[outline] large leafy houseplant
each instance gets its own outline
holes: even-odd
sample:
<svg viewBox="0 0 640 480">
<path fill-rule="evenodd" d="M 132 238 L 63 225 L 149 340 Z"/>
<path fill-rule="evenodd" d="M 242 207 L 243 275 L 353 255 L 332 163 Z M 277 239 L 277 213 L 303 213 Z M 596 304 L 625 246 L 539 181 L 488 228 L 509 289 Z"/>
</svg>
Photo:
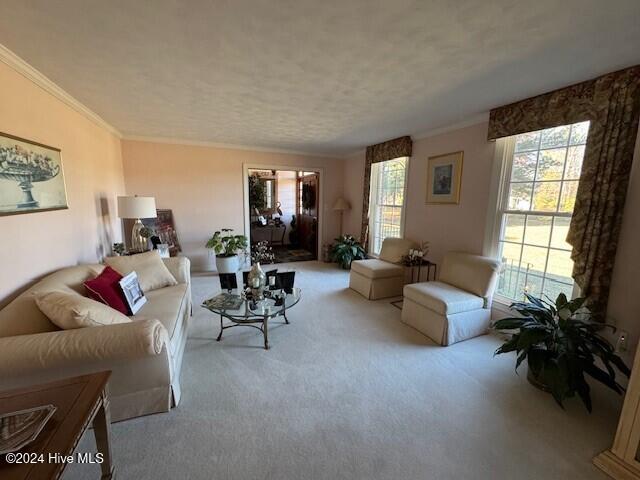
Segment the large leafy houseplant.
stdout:
<svg viewBox="0 0 640 480">
<path fill-rule="evenodd" d="M 239 268 L 238 252 L 245 251 L 248 245 L 248 240 L 246 236 L 242 235 L 234 235 L 232 229 L 223 229 L 220 231 L 216 231 L 206 244 L 206 248 L 213 250 L 216 255 L 216 267 L 219 273 L 235 273 Z"/>
<path fill-rule="evenodd" d="M 265 201 L 265 187 L 264 183 L 260 181 L 259 175 L 255 174 L 249 176 L 249 201 L 252 208 L 256 208 L 260 211 L 264 210 L 266 206 Z"/>
<path fill-rule="evenodd" d="M 552 394 L 557 403 L 563 408 L 563 401 L 578 394 L 590 413 L 592 409 L 589 385 L 584 377 L 589 377 L 602 383 L 620 395 L 624 390 L 616 379 L 616 369 L 628 378 L 631 371 L 616 353 L 609 341 L 600 334 L 606 328 L 616 329 L 612 326 L 591 321 L 589 311 L 584 306 L 585 298 L 577 298 L 569 301 L 563 293 L 559 295 L 554 304 L 526 293 L 527 302 L 515 302 L 510 307 L 522 316 L 498 320 L 492 325 L 496 329 L 509 334 L 510 338 L 496 350 L 495 355 L 515 351 L 517 355 L 516 370 L 526 358 L 529 369 L 528 378 L 531 383 Z"/>
<path fill-rule="evenodd" d="M 216 231 L 206 244 L 206 248 L 213 249 L 217 256 L 224 257 L 229 257 L 237 254 L 239 250 L 244 250 L 248 245 L 248 240 L 246 236 L 242 235 L 234 235 L 232 229 L 223 229 L 220 231 Z"/>
<path fill-rule="evenodd" d="M 332 261 L 336 262 L 344 269 L 349 269 L 353 260 L 360 260 L 366 258 L 366 252 L 360 243 L 351 235 L 344 235 L 335 239 L 335 242 L 332 247 L 330 255 Z"/>
</svg>

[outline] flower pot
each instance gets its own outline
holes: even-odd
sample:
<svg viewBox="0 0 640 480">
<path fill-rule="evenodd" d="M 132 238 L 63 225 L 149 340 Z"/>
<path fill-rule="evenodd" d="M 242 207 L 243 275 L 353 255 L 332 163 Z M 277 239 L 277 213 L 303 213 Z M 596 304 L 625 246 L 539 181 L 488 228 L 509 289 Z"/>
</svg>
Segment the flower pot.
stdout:
<svg viewBox="0 0 640 480">
<path fill-rule="evenodd" d="M 530 367 L 528 367 L 527 375 L 527 379 L 531 385 L 545 392 L 550 393 L 551 391 L 550 387 L 543 381 L 537 377 Z"/>
<path fill-rule="evenodd" d="M 239 269 L 239 260 L 238 255 L 225 256 L 217 255 L 216 258 L 216 266 L 218 273 L 236 273 Z"/>
</svg>

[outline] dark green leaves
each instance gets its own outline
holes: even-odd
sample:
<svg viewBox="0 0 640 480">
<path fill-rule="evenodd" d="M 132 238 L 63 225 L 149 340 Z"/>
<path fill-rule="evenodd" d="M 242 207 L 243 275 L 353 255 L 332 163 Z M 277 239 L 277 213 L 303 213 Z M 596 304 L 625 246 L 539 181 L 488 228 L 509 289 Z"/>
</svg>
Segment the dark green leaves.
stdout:
<svg viewBox="0 0 640 480">
<path fill-rule="evenodd" d="M 349 269 L 353 260 L 358 260 L 366 258 L 366 254 L 362 246 L 353 236 L 347 235 L 343 235 L 342 237 L 336 238 L 331 250 L 331 257 L 332 261 L 337 262 L 343 269 Z"/>
<path fill-rule="evenodd" d="M 604 384 L 619 394 L 624 391 L 616 379 L 616 370 L 629 378 L 630 371 L 620 357 L 616 355 L 612 346 L 599 332 L 606 328 L 616 329 L 610 325 L 590 322 L 584 298 L 577 298 L 569 301 L 564 294 L 560 294 L 554 304 L 527 294 L 527 302 L 516 302 L 510 307 L 521 316 L 498 320 L 493 324 L 493 328 L 508 334 L 510 338 L 496 350 L 495 355 L 514 351 L 517 353 L 516 370 L 526 358 L 530 371 L 536 380 L 546 386 L 561 407 L 565 399 L 578 395 L 590 413 L 592 408 L 589 386 L 585 379 L 585 375 Z"/>
</svg>

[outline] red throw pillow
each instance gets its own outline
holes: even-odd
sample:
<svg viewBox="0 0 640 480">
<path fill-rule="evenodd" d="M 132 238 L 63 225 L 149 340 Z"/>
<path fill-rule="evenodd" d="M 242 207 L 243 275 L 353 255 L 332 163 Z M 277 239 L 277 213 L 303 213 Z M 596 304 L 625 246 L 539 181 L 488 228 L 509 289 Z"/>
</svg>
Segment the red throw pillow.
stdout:
<svg viewBox="0 0 640 480">
<path fill-rule="evenodd" d="M 129 311 L 122 292 L 119 282 L 123 277 L 116 271 L 107 265 L 98 276 L 91 280 L 87 280 L 84 285 L 90 298 L 97 301 L 105 304 L 125 315 L 129 315 Z"/>
</svg>

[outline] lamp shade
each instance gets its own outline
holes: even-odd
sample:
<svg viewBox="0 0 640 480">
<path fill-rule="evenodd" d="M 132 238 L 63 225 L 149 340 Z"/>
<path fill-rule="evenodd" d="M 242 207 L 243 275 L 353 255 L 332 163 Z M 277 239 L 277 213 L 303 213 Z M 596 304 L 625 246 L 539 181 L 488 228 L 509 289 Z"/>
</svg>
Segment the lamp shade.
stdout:
<svg viewBox="0 0 640 480">
<path fill-rule="evenodd" d="M 348 210 L 350 209 L 350 205 L 348 201 L 341 197 L 339 197 L 334 204 L 333 209 L 335 211 L 343 211 Z"/>
<path fill-rule="evenodd" d="M 156 218 L 157 216 L 155 198 L 153 197 L 125 196 L 121 196 L 117 198 L 118 210 L 118 217 L 128 219 Z"/>
</svg>

